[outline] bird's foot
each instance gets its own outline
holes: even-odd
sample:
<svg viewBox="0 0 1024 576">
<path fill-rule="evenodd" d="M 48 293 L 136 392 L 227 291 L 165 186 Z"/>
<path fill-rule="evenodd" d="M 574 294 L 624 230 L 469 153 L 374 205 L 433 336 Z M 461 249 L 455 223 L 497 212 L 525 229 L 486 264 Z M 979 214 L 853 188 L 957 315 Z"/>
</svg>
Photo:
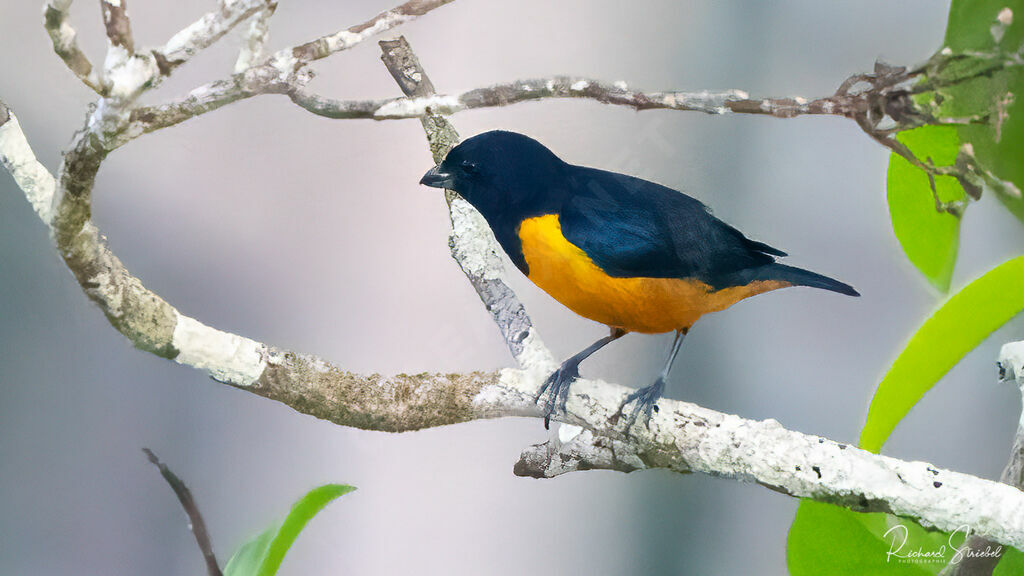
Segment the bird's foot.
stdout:
<svg viewBox="0 0 1024 576">
<path fill-rule="evenodd" d="M 665 386 L 665 382 L 663 377 L 659 377 L 649 386 L 636 390 L 627 397 L 620 406 L 617 414 L 622 415 L 625 408 L 631 403 L 636 403 L 627 421 L 625 429 L 628 437 L 629 432 L 638 419 L 639 416 L 643 415 L 643 422 L 644 426 L 648 426 L 652 413 L 658 411 L 657 401 L 662 397 Z"/>
<path fill-rule="evenodd" d="M 578 364 L 569 362 L 565 362 L 548 377 L 535 398 L 535 402 L 541 401 L 542 396 L 545 416 L 544 421 L 545 429 L 549 429 L 551 416 L 557 411 L 564 413 L 571 384 L 579 377 Z"/>
</svg>

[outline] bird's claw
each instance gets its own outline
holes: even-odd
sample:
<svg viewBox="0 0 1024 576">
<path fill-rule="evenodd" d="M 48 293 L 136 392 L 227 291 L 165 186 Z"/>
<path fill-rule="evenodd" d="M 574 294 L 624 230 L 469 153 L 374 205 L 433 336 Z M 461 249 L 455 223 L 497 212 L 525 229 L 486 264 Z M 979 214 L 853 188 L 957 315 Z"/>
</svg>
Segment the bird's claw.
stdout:
<svg viewBox="0 0 1024 576">
<path fill-rule="evenodd" d="M 625 427 L 627 436 L 640 415 L 643 414 L 643 422 L 644 426 L 648 426 L 653 412 L 658 411 L 657 402 L 662 396 L 665 388 L 665 383 L 663 378 L 659 377 L 654 383 L 649 386 L 639 389 L 628 395 L 618 409 L 618 414 L 622 415 L 625 408 L 631 403 L 636 402 L 636 406 L 632 410 Z"/>
<path fill-rule="evenodd" d="M 579 377 L 578 366 L 564 364 L 550 374 L 534 399 L 535 403 L 544 398 L 544 423 L 545 429 L 549 429 L 550 420 L 556 411 L 564 413 L 566 408 L 568 394 L 571 384 Z"/>
</svg>

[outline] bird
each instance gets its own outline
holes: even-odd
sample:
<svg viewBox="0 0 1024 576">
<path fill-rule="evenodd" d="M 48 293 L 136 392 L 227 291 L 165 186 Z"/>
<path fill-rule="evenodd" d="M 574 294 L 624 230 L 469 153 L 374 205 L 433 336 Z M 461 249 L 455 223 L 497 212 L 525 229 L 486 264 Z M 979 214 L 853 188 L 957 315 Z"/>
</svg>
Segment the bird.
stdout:
<svg viewBox="0 0 1024 576">
<path fill-rule="evenodd" d="M 598 350 L 628 333 L 676 333 L 668 357 L 654 383 L 630 393 L 619 407 L 618 417 L 629 404 L 636 403 L 625 426 L 627 432 L 641 415 L 648 427 L 687 332 L 702 316 L 725 309 L 746 298 L 793 285 L 818 288 L 850 296 L 860 296 L 852 286 L 818 273 L 776 262 L 787 253 L 748 237 L 712 214 L 707 205 L 675 189 L 629 175 L 567 163 L 537 140 L 516 132 L 493 130 L 470 137 L 451 149 L 442 162 L 429 170 L 420 181 L 422 185 L 454 191 L 480 212 L 513 264 L 541 289 L 578 315 L 609 326 L 609 334 L 565 360 L 544 382 L 534 401 L 544 399 L 545 428 L 556 411 L 564 413 L 571 384 L 579 377 L 579 364 Z"/>
</svg>

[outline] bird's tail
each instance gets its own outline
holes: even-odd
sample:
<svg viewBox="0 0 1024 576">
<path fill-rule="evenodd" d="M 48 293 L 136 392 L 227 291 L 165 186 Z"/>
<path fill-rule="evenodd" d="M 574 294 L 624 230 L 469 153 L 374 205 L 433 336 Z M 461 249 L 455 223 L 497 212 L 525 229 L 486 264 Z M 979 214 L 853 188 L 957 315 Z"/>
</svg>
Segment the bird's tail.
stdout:
<svg viewBox="0 0 1024 576">
<path fill-rule="evenodd" d="M 851 286 L 839 281 L 811 271 L 781 264 L 773 263 L 754 270 L 754 276 L 751 280 L 774 280 L 787 282 L 797 286 L 805 286 L 823 289 L 855 297 L 861 295 Z"/>
</svg>

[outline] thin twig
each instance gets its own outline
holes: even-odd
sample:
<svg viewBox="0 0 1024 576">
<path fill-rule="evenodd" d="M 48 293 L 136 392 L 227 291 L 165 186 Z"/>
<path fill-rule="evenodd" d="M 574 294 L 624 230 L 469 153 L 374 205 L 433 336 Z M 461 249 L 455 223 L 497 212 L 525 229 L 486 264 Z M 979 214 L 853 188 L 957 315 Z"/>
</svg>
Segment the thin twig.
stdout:
<svg viewBox="0 0 1024 576">
<path fill-rule="evenodd" d="M 306 63 L 351 46 L 364 39 L 365 35 L 444 4 L 448 0 L 414 0 L 351 29 L 276 53 L 264 71 L 254 67 L 228 81 L 218 81 L 196 89 L 186 100 L 133 111 L 133 127 L 117 145 L 121 145 L 137 135 L 166 127 L 243 98 L 270 93 L 286 93 L 294 103 L 312 113 L 334 119 L 362 119 L 385 120 L 428 117 L 432 114 L 453 114 L 463 110 L 494 107 L 552 98 L 580 98 L 642 110 L 664 109 L 718 114 L 735 113 L 790 118 L 803 115 L 834 115 L 853 119 L 867 135 L 926 173 L 932 182 L 936 176 L 956 177 L 970 199 L 979 199 L 984 184 L 1005 196 L 1016 198 L 1022 194 L 1013 183 L 999 178 L 976 162 L 970 149 L 962 150 L 954 166 L 939 166 L 918 157 L 895 137 L 899 132 L 926 125 L 991 124 L 993 117 L 987 113 L 961 117 L 936 117 L 915 105 L 910 96 L 917 90 L 942 83 L 922 76 L 928 69 L 937 69 L 961 56 L 939 53 L 926 64 L 911 69 L 877 62 L 873 72 L 852 75 L 844 81 L 832 96 L 810 100 L 803 98 L 752 98 L 741 90 L 682 92 L 644 92 L 631 89 L 624 81 L 610 83 L 589 78 L 566 76 L 514 81 L 452 95 L 438 95 L 432 88 L 401 98 L 370 100 L 335 100 L 319 94 L 306 87 L 309 76 L 300 74 Z M 968 202 L 946 203 L 939 201 L 936 192 L 936 209 L 960 217 Z M 1017 65 L 1016 55 L 990 55 L 991 67 Z M 404 88 L 412 80 L 395 77 Z M 1002 123 L 996 122 L 997 133 Z"/>
<path fill-rule="evenodd" d="M 185 63 L 193 56 L 216 42 L 239 24 L 252 16 L 257 12 L 266 8 L 267 0 L 239 0 L 233 1 L 221 0 L 219 8 L 203 16 L 177 33 L 163 46 L 153 51 L 161 75 L 167 76 L 177 67 Z"/>
<path fill-rule="evenodd" d="M 158 468 L 162 476 L 171 487 L 189 518 L 190 528 L 200 549 L 206 563 L 209 576 L 222 576 L 212 545 L 206 525 L 190 491 L 183 481 L 176 475 L 148 448 L 142 448 L 148 460 Z"/>
<path fill-rule="evenodd" d="M 508 284 L 503 264 L 497 255 L 500 249 L 480 214 L 463 199 L 450 190 L 446 194 L 452 226 L 449 244 L 453 257 L 460 266 L 498 327 L 510 351 L 520 367 L 527 367 L 540 361 L 553 367 L 554 359 L 543 345 L 524 307 Z M 405 95 L 412 98 L 432 98 L 435 88 L 405 38 L 401 36 L 395 40 L 379 42 L 382 52 L 381 59 Z M 440 163 L 451 148 L 458 144 L 459 137 L 453 126 L 441 115 L 432 114 L 421 118 L 434 162 Z M 487 258 L 472 258 L 473 254 L 485 254 Z"/>
<path fill-rule="evenodd" d="M 261 59 L 269 34 L 269 23 L 277 7 L 277 2 L 272 0 L 267 3 L 265 8 L 259 11 L 251 18 L 249 26 L 244 35 L 242 45 L 234 68 L 235 74 L 241 74 L 258 63 Z"/>
<path fill-rule="evenodd" d="M 131 29 L 131 24 L 127 12 L 127 0 L 101 0 L 102 16 L 107 36 L 111 45 L 126 50 L 129 55 L 134 54 L 134 41 Z"/>
<path fill-rule="evenodd" d="M 410 0 L 394 8 L 381 13 L 367 21 L 331 35 L 321 37 L 277 54 L 274 58 L 279 59 L 286 55 L 296 60 L 297 68 L 340 51 L 347 50 L 366 39 L 405 23 L 453 1 L 454 0 Z"/>
<path fill-rule="evenodd" d="M 935 204 L 935 208 L 937 212 L 945 212 L 959 219 L 963 216 L 964 211 L 966 207 L 966 202 L 961 200 L 946 202 L 942 200 L 937 189 L 934 172 L 926 170 L 925 172 L 927 176 L 931 193 Z M 927 165 L 934 166 L 934 163 L 931 157 L 926 157 Z"/>
<path fill-rule="evenodd" d="M 790 117 L 805 114 L 825 114 L 844 115 L 844 109 L 827 99 L 811 102 L 789 98 L 750 100 L 745 92 L 734 90 L 715 92 L 644 92 L 629 89 L 625 82 L 609 83 L 584 77 L 557 76 L 553 77 L 523 80 L 476 89 L 454 95 L 437 95 L 432 91 L 428 94 L 403 98 L 357 101 L 334 100 L 320 96 L 304 88 L 295 89 L 290 95 L 295 102 L 310 112 L 332 118 L 362 118 L 380 120 L 423 117 L 429 107 L 435 113 L 450 114 L 469 109 L 499 107 L 524 102 L 555 98 L 570 98 L 589 99 L 608 104 L 630 107 L 638 111 L 661 109 L 697 111 L 712 114 L 722 114 L 731 112 Z"/>
<path fill-rule="evenodd" d="M 97 93 L 101 91 L 99 80 L 89 59 L 80 48 L 77 42 L 77 33 L 68 21 L 70 7 L 73 0 L 51 0 L 44 9 L 44 26 L 50 36 L 55 53 L 64 61 L 66 65 L 84 84 Z"/>
<path fill-rule="evenodd" d="M 129 122 L 103 143 L 109 152 L 141 135 L 171 126 L 233 102 L 264 94 L 283 94 L 301 89 L 311 76 L 308 66 L 309 62 L 352 47 L 368 38 L 425 14 L 454 0 L 413 0 L 341 32 L 293 47 L 282 49 L 261 63 L 256 56 L 247 53 L 253 48 L 242 48 L 234 75 L 196 88 L 183 99 L 155 106 L 135 107 L 130 111 Z M 265 29 L 255 11 L 271 12 L 276 4 L 275 0 L 241 0 L 232 4 L 234 11 L 208 14 L 177 34 L 164 48 L 152 52 L 161 74 L 168 75 L 194 53 L 208 46 L 212 37 L 218 38 L 238 23 L 240 17 L 255 17 L 246 41 L 260 43 L 259 34 Z"/>
</svg>

